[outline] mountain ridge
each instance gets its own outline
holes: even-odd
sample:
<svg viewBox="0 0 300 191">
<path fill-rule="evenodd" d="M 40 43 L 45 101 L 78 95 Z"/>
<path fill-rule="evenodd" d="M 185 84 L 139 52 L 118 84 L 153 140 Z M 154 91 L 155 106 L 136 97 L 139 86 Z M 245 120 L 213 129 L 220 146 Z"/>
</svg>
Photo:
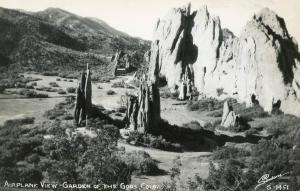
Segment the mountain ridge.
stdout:
<svg viewBox="0 0 300 191">
<path fill-rule="evenodd" d="M 51 70 L 55 69 L 60 70 L 61 68 L 73 70 L 88 62 L 93 66 L 106 66 L 110 64 L 110 57 L 119 49 L 130 52 L 137 51 L 141 60 L 145 52 L 149 48 L 150 42 L 132 37 L 111 27 L 103 21 L 82 17 L 61 9 L 55 8 L 51 8 L 38 12 L 27 12 L 4 8 L 0 7 L 0 66 L 6 67 L 10 65 L 13 66 L 24 67 L 31 70 Z"/>
</svg>

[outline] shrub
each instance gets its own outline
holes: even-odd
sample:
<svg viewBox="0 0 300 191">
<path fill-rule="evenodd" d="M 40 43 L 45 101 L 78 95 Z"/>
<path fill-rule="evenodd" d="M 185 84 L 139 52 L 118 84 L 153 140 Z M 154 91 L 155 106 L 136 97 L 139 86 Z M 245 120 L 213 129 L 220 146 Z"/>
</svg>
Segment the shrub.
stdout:
<svg viewBox="0 0 300 191">
<path fill-rule="evenodd" d="M 159 169 L 156 162 L 152 159 L 148 153 L 144 151 L 132 151 L 134 152 L 124 153 L 123 151 L 120 155 L 121 159 L 122 160 L 130 167 L 134 170 L 134 172 L 138 174 L 139 175 L 154 175 L 158 173 L 159 171 Z"/>
<path fill-rule="evenodd" d="M 70 78 L 69 82 L 73 82 L 72 78 L 71 80 Z"/>
<path fill-rule="evenodd" d="M 60 78 L 56 78 L 56 81 L 61 81 L 61 79 Z"/>
<path fill-rule="evenodd" d="M 248 129 L 246 132 L 245 130 L 245 135 L 247 136 L 251 135 L 258 134 L 258 130 L 254 128 L 252 128 Z"/>
<path fill-rule="evenodd" d="M 66 89 L 68 93 L 76 93 L 76 88 L 73 87 L 69 87 Z"/>
<path fill-rule="evenodd" d="M 200 123 L 197 121 L 192 121 L 192 122 L 185 124 L 183 124 L 183 127 L 186 128 L 193 130 L 200 130 L 204 128 L 202 127 L 201 127 Z"/>
<path fill-rule="evenodd" d="M 37 82 L 33 82 L 29 85 L 33 86 L 37 86 Z"/>
<path fill-rule="evenodd" d="M 46 111 L 43 116 L 51 120 L 56 119 L 60 117 L 65 115 L 67 112 L 67 110 L 69 110 L 73 108 L 74 106 L 73 100 L 72 100 L 68 98 L 65 98 L 67 99 L 55 105 L 53 109 Z"/>
<path fill-rule="evenodd" d="M 35 119 L 34 117 L 24 117 L 26 118 L 14 119 L 5 121 L 4 126 L 7 127 L 21 126 L 22 125 L 33 124 Z"/>
<path fill-rule="evenodd" d="M 217 95 L 220 96 L 224 93 L 223 91 L 225 90 L 222 88 L 217 88 L 216 91 L 217 91 Z"/>
<path fill-rule="evenodd" d="M 120 113 L 125 113 L 127 108 L 125 106 L 120 106 L 122 107 L 119 107 L 115 110 Z"/>
<path fill-rule="evenodd" d="M 108 95 L 112 95 L 116 94 L 116 92 L 112 90 L 109 90 L 105 93 Z"/>
<path fill-rule="evenodd" d="M 24 96 L 28 98 L 46 98 L 49 96 L 46 94 L 38 93 L 32 90 L 24 89 L 20 90 L 22 91 L 16 92 L 19 94 Z"/>
<path fill-rule="evenodd" d="M 238 158 L 243 157 L 250 156 L 250 152 L 244 150 L 239 148 L 231 147 L 223 147 L 213 152 L 212 158 L 215 160 L 227 159 L 234 158 Z"/>
<path fill-rule="evenodd" d="M 160 96 L 163 98 L 167 98 L 176 99 L 178 98 L 179 94 L 177 91 L 173 92 L 171 92 L 169 88 L 165 87 L 163 88 L 162 88 L 160 92 Z"/>
<path fill-rule="evenodd" d="M 35 88 L 36 90 L 50 92 L 56 92 L 59 90 L 55 89 L 56 88 L 41 86 L 43 87 L 39 87 Z"/>
<path fill-rule="evenodd" d="M 121 82 L 117 82 L 113 83 L 111 87 L 114 88 L 125 88 L 125 82 L 123 81 L 119 81 Z"/>
<path fill-rule="evenodd" d="M 131 133 L 130 131 L 128 138 L 125 140 L 129 143 L 133 142 L 137 145 L 142 145 L 148 147 L 159 149 L 167 151 L 182 152 L 183 150 L 182 146 L 178 143 L 173 143 L 168 141 L 164 138 L 161 136 L 155 136 L 150 134 L 146 134 L 140 133 L 136 131 L 132 131 Z"/>
<path fill-rule="evenodd" d="M 60 89 L 56 92 L 61 95 L 65 95 L 67 92 L 61 89 Z"/>
<path fill-rule="evenodd" d="M 266 113 L 264 110 L 260 105 L 256 104 L 251 107 L 246 107 L 245 104 L 240 104 L 242 105 L 237 106 L 237 108 L 234 108 L 235 111 L 245 118 L 261 118 L 270 117 L 270 116 L 267 111 Z"/>
<path fill-rule="evenodd" d="M 4 86 L 0 85 L 0 93 L 4 92 L 5 88 Z"/>
<path fill-rule="evenodd" d="M 59 85 L 55 82 L 50 82 L 49 85 L 53 87 L 59 87 Z"/>
<path fill-rule="evenodd" d="M 43 72 L 42 75 L 47 76 L 58 76 L 58 72 Z"/>
<path fill-rule="evenodd" d="M 34 89 L 34 87 L 30 85 L 26 85 L 26 89 Z"/>
<path fill-rule="evenodd" d="M 214 118 L 221 117 L 222 117 L 223 113 L 223 110 L 218 110 L 220 111 L 215 111 L 208 114 L 206 115 L 210 117 L 216 117 Z"/>
<path fill-rule="evenodd" d="M 196 101 L 189 101 L 187 105 L 187 109 L 190 111 L 197 111 L 195 110 L 204 111 L 211 111 L 218 110 L 223 108 L 223 105 L 224 101 L 220 101 L 214 98 L 205 98 L 207 99 L 203 99 Z"/>
</svg>

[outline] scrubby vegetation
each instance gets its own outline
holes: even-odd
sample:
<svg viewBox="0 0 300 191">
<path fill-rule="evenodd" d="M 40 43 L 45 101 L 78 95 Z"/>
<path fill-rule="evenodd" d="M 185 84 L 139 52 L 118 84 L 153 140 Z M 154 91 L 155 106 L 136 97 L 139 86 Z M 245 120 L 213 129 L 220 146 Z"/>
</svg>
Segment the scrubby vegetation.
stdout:
<svg viewBox="0 0 300 191">
<path fill-rule="evenodd" d="M 76 92 L 76 88 L 72 87 L 69 87 L 65 90 L 69 93 L 75 93 Z"/>
<path fill-rule="evenodd" d="M 109 90 L 105 93 L 108 95 L 115 95 L 116 93 L 116 92 L 112 90 Z"/>
<path fill-rule="evenodd" d="M 267 190 L 266 185 L 285 184 L 289 185 L 289 190 L 300 190 L 300 184 L 299 180 L 300 172 L 300 157 L 299 153 L 300 139 L 300 124 L 299 118 L 287 115 L 280 115 L 270 123 L 268 128 L 274 128 L 282 131 L 273 135 L 273 138 L 268 140 L 264 139 L 261 140 L 256 144 L 250 147 L 251 152 L 247 148 L 226 147 L 220 148 L 214 151 L 212 155 L 212 162 L 210 163 L 209 174 L 206 179 L 200 178 L 198 174 L 191 176 L 188 180 L 183 182 L 180 178 L 180 165 L 178 165 L 178 161 L 174 163 L 174 168 L 177 173 L 171 175 L 171 181 L 165 183 L 163 190 L 173 191 L 176 190 L 205 190 L 210 191 L 221 190 L 248 191 L 252 191 L 257 184 L 257 180 L 264 175 L 267 174 L 274 176 L 281 174 L 285 174 L 284 179 L 280 180 L 280 178 L 261 186 L 258 190 Z"/>
<path fill-rule="evenodd" d="M 157 165 L 157 162 L 153 160 L 147 152 L 143 151 L 136 151 L 130 152 L 120 151 L 119 154 L 120 157 L 122 161 L 123 161 L 138 175 L 155 175 L 160 172 L 160 171 Z"/>
<path fill-rule="evenodd" d="M 57 112 L 70 110 L 73 106 L 73 101 L 69 97 L 64 102 L 57 104 L 51 112 L 46 112 L 45 117 L 52 115 L 56 120 L 52 121 L 48 120 L 37 126 L 34 125 L 34 118 L 27 118 L 7 121 L 0 129 L 0 184 L 4 184 L 5 181 L 12 182 L 22 182 L 39 183 L 43 180 L 56 183 L 71 182 L 90 184 L 109 184 L 130 183 L 132 172 L 141 175 L 154 175 L 160 172 L 155 161 L 145 152 L 141 151 L 128 153 L 121 149 L 117 148 L 117 142 L 120 136 L 118 128 L 111 124 L 108 124 L 109 120 L 98 118 L 103 117 L 94 111 L 95 116 L 88 122 L 93 136 L 85 136 L 78 132 L 75 132 L 75 128 L 72 124 L 61 121 Z M 64 189 L 58 188 L 59 191 Z"/>
<path fill-rule="evenodd" d="M 55 88 L 43 86 L 39 87 L 37 87 L 34 89 L 41 91 L 52 92 L 56 92 L 59 91 Z"/>
<path fill-rule="evenodd" d="M 187 109 L 190 111 L 211 111 L 218 110 L 223 108 L 224 101 L 220 101 L 214 98 L 205 98 L 207 99 L 203 99 L 196 101 L 189 101 L 187 105 Z M 235 102 L 235 100 L 231 99 L 230 102 Z"/>
<path fill-rule="evenodd" d="M 18 91 L 11 91 L 11 93 L 15 93 L 15 94 L 23 96 L 27 98 L 48 98 L 48 94 L 38 93 L 36 91 L 28 89 L 22 89 Z"/>
<path fill-rule="evenodd" d="M 59 85 L 55 82 L 50 82 L 49 85 L 53 87 L 59 87 Z"/>
<path fill-rule="evenodd" d="M 156 136 L 149 134 L 140 133 L 136 131 L 134 131 L 129 133 L 129 137 L 126 140 L 128 143 L 136 145 L 141 145 L 147 147 L 159 149 L 167 151 L 181 152 L 183 151 L 182 146 L 178 143 L 173 143 L 168 141 L 164 138 L 161 136 Z"/>
<path fill-rule="evenodd" d="M 133 89 L 134 87 L 127 84 L 123 81 L 119 81 L 121 82 L 117 82 L 113 83 L 111 87 L 114 88 L 124 88 Z"/>
<path fill-rule="evenodd" d="M 44 117 L 45 117 L 51 120 L 58 119 L 60 119 L 64 117 L 64 116 L 68 116 L 70 113 L 70 109 L 71 111 L 74 107 L 75 106 L 73 98 L 69 97 L 71 98 L 66 98 L 64 101 L 57 104 L 55 106 L 53 109 L 49 110 L 44 113 Z"/>
<path fill-rule="evenodd" d="M 60 88 L 57 92 L 58 94 L 63 95 L 67 94 L 67 92 L 65 90 L 61 89 Z"/>
</svg>

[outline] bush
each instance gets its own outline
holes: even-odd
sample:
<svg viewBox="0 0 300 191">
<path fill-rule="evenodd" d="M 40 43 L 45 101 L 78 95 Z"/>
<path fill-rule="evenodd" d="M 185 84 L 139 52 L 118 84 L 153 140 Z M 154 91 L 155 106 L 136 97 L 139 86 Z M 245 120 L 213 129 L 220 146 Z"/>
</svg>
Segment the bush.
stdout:
<svg viewBox="0 0 300 191">
<path fill-rule="evenodd" d="M 122 107 L 118 107 L 116 110 L 116 112 L 123 113 L 125 113 L 127 109 L 125 106 L 120 106 Z"/>
<path fill-rule="evenodd" d="M 4 125 L 2 126 L 9 127 L 20 126 L 22 125 L 33 124 L 35 119 L 34 117 L 24 117 L 26 118 L 14 119 L 5 121 Z"/>
<path fill-rule="evenodd" d="M 143 151 L 134 151 L 132 152 L 126 153 L 122 152 L 120 155 L 121 161 L 122 159 L 125 163 L 126 164 L 133 169 L 133 171 L 139 175 L 154 175 L 158 173 L 159 171 L 158 165 L 157 164 L 150 156 L 147 152 Z"/>
<path fill-rule="evenodd" d="M 61 81 L 61 79 L 60 78 L 56 78 L 56 81 Z"/>
<path fill-rule="evenodd" d="M 53 87 L 59 87 L 59 85 L 55 82 L 50 82 L 49 85 Z"/>
<path fill-rule="evenodd" d="M 17 94 L 22 95 L 28 98 L 48 98 L 48 95 L 46 94 L 38 93 L 32 90 L 24 89 L 23 89 L 20 91 L 15 93 L 19 93 Z"/>
<path fill-rule="evenodd" d="M 187 105 L 187 109 L 190 111 L 211 111 L 218 110 L 223 108 L 223 105 L 224 101 L 220 101 L 214 98 L 205 98 L 207 99 L 203 99 L 196 101 L 189 101 Z"/>
<path fill-rule="evenodd" d="M 0 93 L 3 93 L 5 89 L 5 87 L 1 85 L 0 86 Z"/>
<path fill-rule="evenodd" d="M 213 152 L 212 158 L 215 160 L 227 159 L 231 159 L 243 157 L 250 156 L 250 152 L 244 150 L 239 148 L 231 147 L 223 147 Z"/>
<path fill-rule="evenodd" d="M 121 82 L 117 82 L 113 83 L 111 87 L 114 88 L 125 88 L 125 82 L 123 81 L 119 81 Z"/>
<path fill-rule="evenodd" d="M 248 136 L 252 135 L 257 134 L 259 133 L 257 129 L 253 128 L 248 129 L 246 132 L 245 130 L 245 135 Z"/>
<path fill-rule="evenodd" d="M 58 72 L 43 72 L 42 75 L 47 76 L 58 76 Z"/>
<path fill-rule="evenodd" d="M 199 130 L 203 129 L 203 128 L 198 121 L 192 121 L 192 122 L 185 124 L 183 124 L 183 127 L 186 128 L 193 130 Z"/>
<path fill-rule="evenodd" d="M 223 113 L 223 110 L 218 110 L 220 111 L 215 111 L 208 114 L 206 115 L 210 117 L 216 117 L 214 118 L 221 117 L 222 117 Z"/>
<path fill-rule="evenodd" d="M 66 89 L 68 93 L 76 93 L 76 88 L 73 87 L 69 87 Z"/>
<path fill-rule="evenodd" d="M 59 90 L 55 89 L 56 88 L 41 86 L 43 87 L 39 87 L 35 88 L 36 90 L 50 92 L 56 92 Z"/>
<path fill-rule="evenodd" d="M 246 107 L 245 104 L 240 104 L 242 105 L 236 106 L 238 107 L 233 109 L 243 117 L 246 118 L 263 118 L 270 117 L 270 116 L 267 111 L 266 113 L 264 110 L 260 105 L 256 104 L 251 107 Z"/>
<path fill-rule="evenodd" d="M 63 95 L 67 94 L 67 92 L 61 89 L 60 88 L 57 92 L 58 94 Z"/>
<path fill-rule="evenodd" d="M 164 98 L 167 99 L 165 98 L 177 99 L 179 95 L 179 93 L 177 91 L 173 92 L 171 92 L 169 88 L 165 87 L 163 88 L 161 88 L 160 93 L 160 97 Z"/>
<path fill-rule="evenodd" d="M 30 85 L 26 85 L 26 87 L 24 88 L 29 89 L 34 89 L 34 87 Z"/>
<path fill-rule="evenodd" d="M 105 93 L 108 95 L 115 95 L 116 93 L 116 92 L 112 90 L 109 90 Z"/>
<path fill-rule="evenodd" d="M 147 147 L 159 149 L 167 151 L 180 152 L 184 151 L 183 150 L 182 146 L 178 143 L 172 143 L 168 141 L 161 136 L 157 136 L 159 137 L 150 134 L 146 134 L 140 133 L 136 131 L 133 131 L 129 133 L 128 139 L 125 140 L 129 143 L 133 142 L 137 145 L 142 145 Z"/>
<path fill-rule="evenodd" d="M 70 78 L 69 82 L 73 82 L 72 78 L 71 80 Z"/>
<path fill-rule="evenodd" d="M 37 82 L 33 82 L 29 85 L 33 86 L 37 86 Z"/>
<path fill-rule="evenodd" d="M 55 119 L 59 119 L 58 118 L 63 116 L 66 114 L 67 114 L 67 110 L 73 109 L 74 105 L 73 100 L 68 98 L 67 97 L 64 101 L 59 103 L 55 105 L 53 109 L 46 111 L 43 116 L 51 120 Z"/>
</svg>

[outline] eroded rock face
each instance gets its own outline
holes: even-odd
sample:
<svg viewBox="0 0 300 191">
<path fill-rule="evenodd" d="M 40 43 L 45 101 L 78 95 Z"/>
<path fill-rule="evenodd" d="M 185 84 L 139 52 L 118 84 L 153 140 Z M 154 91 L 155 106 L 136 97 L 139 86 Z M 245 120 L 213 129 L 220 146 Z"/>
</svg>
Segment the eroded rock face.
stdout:
<svg viewBox="0 0 300 191">
<path fill-rule="evenodd" d="M 90 71 L 88 66 L 87 64 L 87 69 L 86 73 L 82 73 L 76 92 L 76 99 L 74 115 L 74 120 L 77 126 L 78 125 L 82 123 L 82 122 L 87 120 L 87 118 L 91 115 L 92 99 L 92 95 L 91 76 Z"/>
<path fill-rule="evenodd" d="M 138 93 L 138 96 L 131 95 L 127 96 L 127 108 L 125 121 L 126 125 L 129 130 L 136 130 L 142 133 L 157 133 L 160 123 L 160 102 L 159 91 L 157 85 L 153 83 L 149 84 L 143 82 L 140 86 Z"/>
<path fill-rule="evenodd" d="M 299 75 L 299 56 L 298 49 L 289 35 L 283 19 L 279 17 L 272 11 L 268 9 L 263 9 L 260 13 L 256 14 L 251 21 L 248 22 L 241 34 L 239 41 L 238 50 L 236 58 L 236 63 L 238 72 L 236 81 L 237 83 L 237 91 L 239 94 L 239 98 L 250 105 L 251 103 L 248 98 L 253 94 L 264 109 L 268 111 L 272 110 L 274 103 L 281 102 L 281 108 L 284 112 L 293 114 L 300 115 L 300 109 L 297 110 L 293 104 L 297 104 L 299 107 L 299 96 L 297 99 L 297 94 L 291 92 L 299 92 L 299 86 L 295 85 L 300 81 Z"/>
<path fill-rule="evenodd" d="M 221 126 L 228 128 L 234 127 L 236 125 L 237 117 L 238 117 L 235 113 L 232 108 L 229 104 L 227 100 L 226 102 L 225 100 L 223 108 L 223 112 Z"/>
<path fill-rule="evenodd" d="M 171 10 L 164 19 L 158 21 L 155 30 L 151 50 L 150 68 L 158 68 L 153 66 L 158 64 L 159 74 L 165 76 L 171 90 L 176 90 L 180 92 L 180 98 L 183 99 L 187 97 L 183 91 L 183 85 L 189 82 L 192 86 L 196 87 L 200 94 L 206 97 L 215 97 L 221 99 L 228 97 L 235 97 L 241 102 L 246 102 L 249 107 L 255 99 L 266 111 L 270 111 L 279 105 L 283 112 L 300 116 L 300 58 L 296 41 L 289 34 L 287 30 L 283 19 L 278 16 L 272 11 L 268 9 L 264 9 L 259 13 L 254 15 L 252 19 L 246 25 L 241 33 L 240 37 L 236 37 L 230 30 L 221 28 L 219 17 L 214 17 L 208 12 L 207 7 L 203 7 L 197 11 L 191 12 L 190 5 L 188 6 Z"/>
</svg>

